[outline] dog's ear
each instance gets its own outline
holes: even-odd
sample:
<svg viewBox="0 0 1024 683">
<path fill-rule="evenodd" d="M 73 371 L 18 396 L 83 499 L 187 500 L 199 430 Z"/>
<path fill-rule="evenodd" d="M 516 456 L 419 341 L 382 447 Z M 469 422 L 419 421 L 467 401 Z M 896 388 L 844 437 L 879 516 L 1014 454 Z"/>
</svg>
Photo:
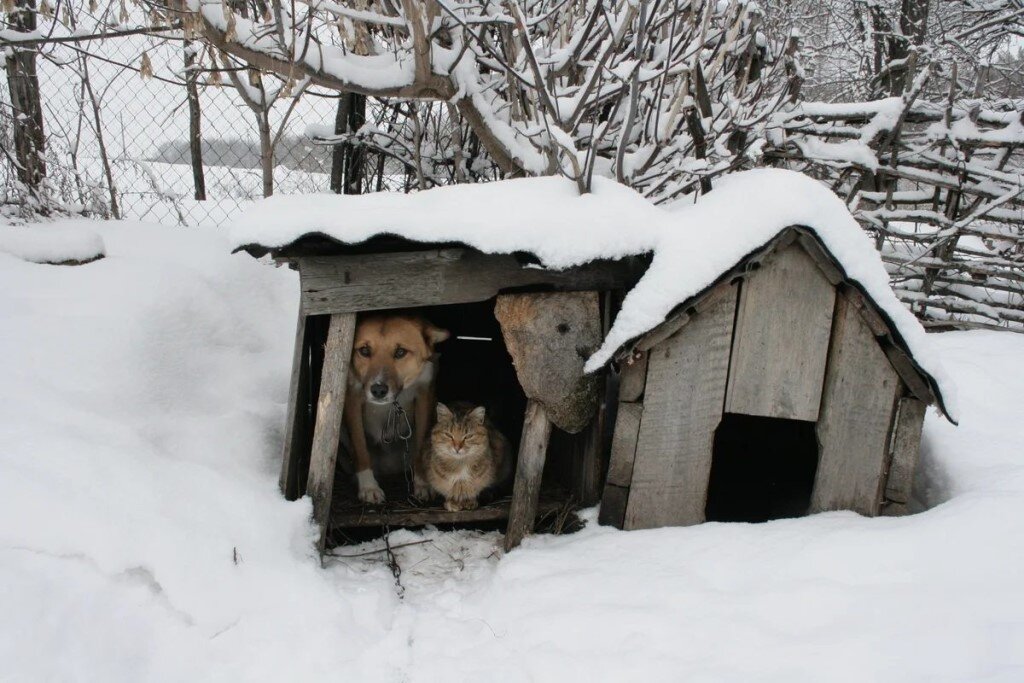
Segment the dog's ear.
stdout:
<svg viewBox="0 0 1024 683">
<path fill-rule="evenodd" d="M 423 334 L 429 348 L 432 350 L 436 344 L 440 343 L 446 340 L 450 337 L 450 332 L 446 330 L 439 328 L 428 322 L 424 324 Z"/>
<path fill-rule="evenodd" d="M 451 420 L 453 416 L 452 411 L 444 404 L 438 401 L 436 408 L 436 415 L 438 421 L 445 420 Z"/>
<path fill-rule="evenodd" d="M 474 420 L 482 424 L 484 423 L 486 414 L 485 406 L 478 406 L 469 412 L 469 417 Z"/>
</svg>

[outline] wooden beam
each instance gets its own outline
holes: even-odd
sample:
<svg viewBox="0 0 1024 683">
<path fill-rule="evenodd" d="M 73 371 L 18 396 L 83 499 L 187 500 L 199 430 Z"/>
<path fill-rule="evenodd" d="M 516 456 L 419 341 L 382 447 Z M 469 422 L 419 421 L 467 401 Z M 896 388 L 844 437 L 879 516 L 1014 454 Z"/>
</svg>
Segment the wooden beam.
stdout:
<svg viewBox="0 0 1024 683">
<path fill-rule="evenodd" d="M 309 381 L 307 322 L 306 316 L 300 311 L 298 317 L 290 380 L 288 405 L 279 482 L 280 490 L 287 500 L 295 500 L 302 496 L 304 483 L 299 480 L 298 474 L 303 468 L 303 460 L 309 457 L 308 399 Z"/>
<path fill-rule="evenodd" d="M 804 249 L 794 245 L 774 255 L 742 285 L 735 330 L 725 412 L 777 418 L 817 421 L 836 291 Z"/>
<path fill-rule="evenodd" d="M 611 453 L 599 515 L 599 524 L 622 528 L 624 520 L 630 485 L 632 476 L 643 409 L 643 405 L 638 403 L 619 402 L 611 448 Z"/>
<path fill-rule="evenodd" d="M 919 454 L 922 430 L 927 404 L 917 399 L 909 397 L 900 400 L 893 439 L 891 459 L 885 486 L 885 507 L 883 511 L 887 515 L 903 514 L 911 498 L 914 473 Z"/>
<path fill-rule="evenodd" d="M 832 510 L 852 510 L 871 517 L 879 513 L 890 434 L 900 381 L 870 329 L 846 297 L 838 297 L 821 408 L 817 429 L 820 447 L 819 462 L 811 498 L 810 513 Z"/>
<path fill-rule="evenodd" d="M 354 313 L 339 313 L 331 316 L 326 345 L 312 446 L 307 491 L 313 501 L 313 519 L 320 529 L 319 549 L 321 554 L 325 549 L 334 483 L 348 371 L 351 357 L 356 317 Z"/>
<path fill-rule="evenodd" d="M 507 531 L 505 537 L 504 547 L 507 552 L 518 546 L 524 538 L 534 530 L 541 482 L 552 425 L 548 419 L 543 405 L 533 400 L 528 400 L 519 451 Z"/>
<path fill-rule="evenodd" d="M 484 301 L 504 291 L 529 288 L 559 291 L 629 289 L 639 278 L 643 271 L 635 259 L 593 262 L 582 266 L 557 271 L 533 267 L 524 267 L 511 255 L 491 255 L 458 248 L 424 251 L 352 256 L 318 256 L 298 257 L 302 308 L 308 315 L 349 311 L 362 311 Z"/>
<path fill-rule="evenodd" d="M 708 482 L 710 474 L 715 429 L 721 421 L 737 296 L 733 286 L 730 296 L 720 298 L 714 307 L 695 315 L 686 326 L 651 352 L 643 409 L 623 528 L 631 529 L 689 525 L 704 521 Z"/>
</svg>

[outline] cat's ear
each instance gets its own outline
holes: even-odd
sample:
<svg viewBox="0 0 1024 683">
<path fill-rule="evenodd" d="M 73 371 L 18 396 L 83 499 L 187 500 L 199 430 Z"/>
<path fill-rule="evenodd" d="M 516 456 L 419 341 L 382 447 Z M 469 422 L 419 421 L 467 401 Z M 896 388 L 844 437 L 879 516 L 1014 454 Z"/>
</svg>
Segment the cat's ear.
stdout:
<svg viewBox="0 0 1024 683">
<path fill-rule="evenodd" d="M 470 411 L 468 415 L 471 419 L 475 420 L 482 424 L 484 422 L 486 415 L 485 406 L 479 406 Z"/>
<path fill-rule="evenodd" d="M 432 350 L 436 344 L 440 343 L 446 340 L 450 337 L 450 332 L 435 326 L 428 322 L 424 323 L 423 334 L 429 348 Z"/>
<path fill-rule="evenodd" d="M 453 417 L 451 410 L 444 404 L 438 401 L 436 408 L 436 415 L 438 421 L 447 420 L 451 420 Z"/>
</svg>

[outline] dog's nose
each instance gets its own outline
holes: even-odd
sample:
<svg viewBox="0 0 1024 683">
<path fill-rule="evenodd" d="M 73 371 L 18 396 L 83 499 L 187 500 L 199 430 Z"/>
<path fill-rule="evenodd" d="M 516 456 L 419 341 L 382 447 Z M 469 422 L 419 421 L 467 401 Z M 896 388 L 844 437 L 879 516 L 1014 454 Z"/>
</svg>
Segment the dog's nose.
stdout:
<svg viewBox="0 0 1024 683">
<path fill-rule="evenodd" d="M 386 397 L 388 393 L 388 388 L 386 384 L 382 383 L 373 383 L 370 388 L 370 392 L 373 398 L 378 399 L 382 399 Z"/>
</svg>

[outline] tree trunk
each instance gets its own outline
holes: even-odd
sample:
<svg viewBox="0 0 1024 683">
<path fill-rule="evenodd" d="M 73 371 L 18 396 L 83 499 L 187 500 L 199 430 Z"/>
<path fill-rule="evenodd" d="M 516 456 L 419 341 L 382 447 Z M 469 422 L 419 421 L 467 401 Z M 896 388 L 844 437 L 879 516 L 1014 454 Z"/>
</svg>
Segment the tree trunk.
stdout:
<svg viewBox="0 0 1024 683">
<path fill-rule="evenodd" d="M 363 149 L 361 145 L 353 145 L 347 142 L 333 146 L 330 185 L 331 191 L 338 194 L 360 194 L 362 190 L 363 170 Z M 336 114 L 335 127 L 335 135 L 356 131 L 365 123 L 366 107 L 366 97 L 355 93 L 343 93 L 339 98 Z"/>
<path fill-rule="evenodd" d="M 17 47 L 7 46 L 5 63 L 13 114 L 13 131 L 18 180 L 33 194 L 38 194 L 39 187 L 46 174 L 44 129 L 36 61 L 37 48 L 33 46 Z M 36 29 L 36 0 L 15 0 L 16 9 L 8 14 L 9 26 L 16 31 L 31 32 Z"/>
<path fill-rule="evenodd" d="M 201 113 L 197 84 L 196 56 L 197 44 L 192 41 L 185 40 L 184 48 L 185 80 L 190 123 L 189 135 L 190 153 L 194 187 L 194 199 L 199 200 L 206 200 L 205 178 L 202 158 Z"/>
<path fill-rule="evenodd" d="M 273 193 L 273 178 L 274 154 L 270 124 L 269 119 L 269 111 L 265 111 L 257 114 L 260 142 L 260 155 L 263 185 L 263 197 L 270 197 Z"/>
</svg>

